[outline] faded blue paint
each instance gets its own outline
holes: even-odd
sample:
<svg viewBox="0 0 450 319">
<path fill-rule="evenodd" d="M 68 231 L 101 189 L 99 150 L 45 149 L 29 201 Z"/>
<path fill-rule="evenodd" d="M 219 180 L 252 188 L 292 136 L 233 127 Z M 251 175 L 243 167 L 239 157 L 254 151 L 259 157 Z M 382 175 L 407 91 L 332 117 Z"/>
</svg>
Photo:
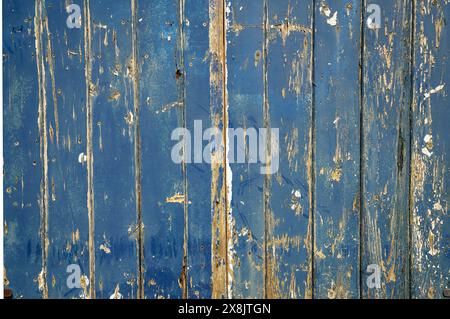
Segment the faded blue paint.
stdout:
<svg viewBox="0 0 450 319">
<path fill-rule="evenodd" d="M 211 294 L 211 273 L 212 269 L 211 258 L 211 166 L 206 163 L 193 163 L 187 166 L 188 196 L 189 203 L 188 208 L 188 275 L 188 298 L 209 298 Z M 185 16 L 189 23 L 189 27 L 186 27 L 185 70 L 186 97 L 185 101 L 187 129 L 194 133 L 194 120 L 201 120 L 204 127 L 210 126 L 211 121 L 210 117 L 209 74 L 210 69 L 209 62 L 209 55 L 208 0 L 197 0 L 193 1 L 186 1 L 185 10 Z"/>
<path fill-rule="evenodd" d="M 83 29 L 66 29 L 66 16 L 64 3 L 55 3 L 46 5 L 49 39 L 45 28 L 43 34 L 43 53 L 46 57 L 45 65 L 46 69 L 47 113 L 49 136 L 48 146 L 49 172 L 48 178 L 49 186 L 48 237 L 49 247 L 47 278 L 50 298 L 67 297 L 79 297 L 83 292 L 78 289 L 72 290 L 66 284 L 67 274 L 66 269 L 69 264 L 79 264 L 82 274 L 88 276 L 89 270 L 87 242 L 88 238 L 88 224 L 86 216 L 86 194 L 87 190 L 86 175 L 86 163 L 79 163 L 79 154 L 86 154 L 86 112 L 84 60 Z M 51 78 L 48 39 L 51 45 L 54 74 L 54 83 Z M 56 107 L 54 102 L 53 91 L 56 97 Z"/>
<path fill-rule="evenodd" d="M 363 114 L 362 186 L 363 190 L 362 203 L 362 284 L 362 295 L 366 298 L 407 298 L 409 294 L 409 254 L 408 250 L 409 234 L 409 159 L 411 87 L 411 1 L 405 0 L 383 4 L 384 16 L 382 28 L 378 30 L 364 29 L 363 96 L 362 110 Z M 381 268 L 382 288 L 377 290 L 372 289 L 366 285 L 366 278 L 371 273 L 366 273 L 367 266 L 374 264 Z"/>
<path fill-rule="evenodd" d="M 321 252 L 325 258 L 316 253 L 314 261 L 314 298 L 359 298 L 359 274 L 360 212 L 359 205 L 360 177 L 360 87 L 359 83 L 360 71 L 359 63 L 361 52 L 361 9 L 359 1 L 333 1 L 330 5 L 330 17 L 338 10 L 338 26 L 332 26 L 327 22 L 328 18 L 320 2 L 316 2 L 315 15 L 315 92 L 315 173 L 314 224 L 315 250 Z"/>
<path fill-rule="evenodd" d="M 37 124 L 38 98 L 37 94 L 38 90 L 34 36 L 33 29 L 34 1 L 20 2 L 10 0 L 3 3 L 3 72 L 4 160 L 4 224 L 7 229 L 4 239 L 4 258 L 6 273 L 11 288 L 16 296 L 23 296 L 29 298 L 40 298 L 38 287 L 34 282 L 41 270 L 41 241 L 39 235 L 40 220 L 39 209 L 40 183 L 42 171 L 40 167 L 39 148 L 39 133 Z"/>
<path fill-rule="evenodd" d="M 92 76 L 86 80 L 84 18 L 82 29 L 66 27 L 65 1 L 6 1 L 4 5 L 3 39 L 4 105 L 4 184 L 5 266 L 9 285 L 16 297 L 39 298 L 45 293 L 38 288 L 47 285 L 49 298 L 83 297 L 83 289 L 68 289 L 66 267 L 73 263 L 80 264 L 83 275 L 89 277 L 89 256 L 95 255 L 96 298 L 109 298 L 118 286 L 123 298 L 137 298 L 140 284 L 146 298 L 205 298 L 222 295 L 230 297 L 317 298 L 440 298 L 448 285 L 450 270 L 448 203 L 449 132 L 447 128 L 449 31 L 444 19 L 450 16 L 450 5 L 429 0 L 414 4 L 406 0 L 382 4 L 382 30 L 369 30 L 361 19 L 361 1 L 329 1 L 330 17 L 321 2 L 305 0 L 215 1 L 227 6 L 226 54 L 212 55 L 210 33 L 213 0 L 137 1 L 137 12 L 132 12 L 131 1 L 91 0 Z M 223 183 L 230 177 L 222 165 L 213 177 L 209 163 L 178 165 L 171 161 L 171 130 L 185 126 L 193 133 L 194 120 L 202 120 L 204 129 L 212 125 L 214 118 L 219 129 L 227 120 L 229 128 L 279 128 L 280 167 L 276 175 L 263 176 L 258 164 L 230 164 L 232 176 L 231 193 L 227 193 Z M 86 83 L 91 81 L 93 100 L 93 155 L 94 227 L 93 247 L 89 247 L 86 164 L 83 160 L 87 145 Z M 48 152 L 48 210 L 42 208 L 44 133 L 38 129 L 39 82 L 46 91 Z M 42 3 L 41 59 L 46 75 L 37 73 L 34 23 L 36 3 Z M 366 288 L 367 265 L 378 264 L 382 271 L 382 290 L 376 291 Z M 133 68 L 133 15 L 136 19 L 137 74 Z M 142 210 L 140 214 L 135 186 L 141 168 Z M 139 215 L 143 222 L 141 253 L 137 228 Z M 43 227 L 42 210 L 48 217 L 48 232 Z M 140 126 L 140 145 L 135 138 L 136 124 Z M 212 89 L 211 72 L 220 78 Z M 139 265 L 144 269 L 143 283 L 139 283 Z M 45 283 L 39 275 L 43 267 L 47 270 Z M 48 240 L 48 254 L 43 253 L 43 241 Z M 230 276 L 213 277 L 225 269 Z M 337 11 L 337 22 L 326 21 Z M 223 256 L 224 239 L 230 254 Z M 365 33 L 361 51 L 361 25 Z M 224 222 L 213 229 L 214 222 Z M 410 63 L 414 55 L 413 73 Z"/>
<path fill-rule="evenodd" d="M 264 127 L 263 104 L 263 34 L 262 30 L 263 20 L 263 1 L 250 3 L 246 1 L 232 1 L 230 7 L 231 11 L 228 17 L 231 26 L 227 34 L 227 45 L 229 122 L 229 128 L 255 129 L 258 133 L 258 129 Z M 235 225 L 235 234 L 232 234 L 235 254 L 235 261 L 232 286 L 234 298 L 264 297 L 264 244 L 265 232 L 263 195 L 264 175 L 260 174 L 261 164 L 236 163 L 237 156 L 234 156 L 235 164 L 230 164 L 232 175 L 232 214 Z M 238 138 L 233 137 L 234 155 L 245 151 L 248 157 L 250 139 L 246 141 L 246 149 L 238 149 Z"/>
<path fill-rule="evenodd" d="M 450 12 L 450 3 L 425 1 L 421 3 L 416 3 L 415 22 L 414 71 L 414 98 L 412 106 L 413 115 L 412 120 L 413 127 L 412 148 L 412 171 L 413 197 L 411 221 L 412 227 L 412 243 L 411 252 L 412 256 L 411 283 L 412 289 L 411 298 L 442 298 L 444 289 L 450 289 L 450 223 L 448 210 L 450 182 L 449 162 L 450 146 L 449 113 L 448 108 L 450 104 L 449 92 L 450 80 L 450 27 L 448 23 Z M 436 94 L 426 95 L 431 93 L 433 89 L 437 90 Z M 440 90 L 436 89 L 443 85 Z"/>
<path fill-rule="evenodd" d="M 177 46 L 177 36 L 179 31 L 178 16 L 178 1 L 173 0 L 157 2 L 138 1 L 138 19 L 143 19 L 138 24 L 140 79 L 141 131 L 142 141 L 142 209 L 144 228 L 144 239 L 145 295 L 151 298 L 179 298 L 183 296 L 178 281 L 182 272 L 183 250 L 184 216 L 183 203 L 167 203 L 166 199 L 178 194 L 184 195 L 182 167 L 171 160 L 171 147 L 176 143 L 170 140 L 172 130 L 182 126 L 182 105 L 178 105 L 179 97 L 176 75 L 180 52 Z"/>
</svg>

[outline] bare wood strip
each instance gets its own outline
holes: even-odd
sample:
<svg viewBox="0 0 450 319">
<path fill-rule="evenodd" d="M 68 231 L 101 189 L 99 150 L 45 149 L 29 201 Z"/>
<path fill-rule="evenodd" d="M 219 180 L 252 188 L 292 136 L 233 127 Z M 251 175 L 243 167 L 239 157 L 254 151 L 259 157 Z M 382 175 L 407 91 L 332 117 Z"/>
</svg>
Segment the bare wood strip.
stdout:
<svg viewBox="0 0 450 319">
<path fill-rule="evenodd" d="M 209 27 L 210 55 L 210 102 L 212 127 L 218 130 L 222 129 L 223 149 L 213 151 L 211 163 L 212 176 L 211 189 L 212 227 L 212 298 L 228 298 L 231 292 L 230 269 L 228 234 L 230 233 L 227 213 L 230 209 L 228 201 L 227 170 L 227 161 L 226 156 L 221 155 L 226 154 L 227 103 L 226 86 L 226 51 L 225 20 L 225 4 L 223 0 L 211 0 L 209 3 L 209 13 L 210 23 Z M 218 155 L 223 157 L 222 162 L 215 159 Z"/>
<path fill-rule="evenodd" d="M 185 66 L 185 56 L 184 58 L 185 50 L 185 0 L 178 0 L 178 7 L 179 28 L 178 37 L 178 65 L 176 73 L 177 84 L 178 88 L 179 102 L 181 106 L 181 120 L 183 128 L 187 128 L 186 117 L 186 96 L 185 73 L 186 73 Z M 183 186 L 184 191 L 183 202 L 184 219 L 183 242 L 183 257 L 182 268 L 180 276 L 180 284 L 182 291 L 182 296 L 184 299 L 188 298 L 188 242 L 189 238 L 188 233 L 189 230 L 188 225 L 188 205 L 189 201 L 188 192 L 188 188 L 187 169 L 185 161 L 182 162 Z M 187 148 L 187 141 L 185 140 L 184 150 Z"/>
<path fill-rule="evenodd" d="M 84 0 L 84 39 L 85 61 L 86 100 L 86 138 L 87 142 L 86 149 L 87 177 L 87 201 L 89 237 L 88 236 L 89 259 L 89 299 L 95 299 L 96 294 L 95 287 L 95 237 L 94 198 L 93 164 L 94 163 L 93 150 L 93 115 L 92 100 L 96 90 L 94 85 L 91 80 L 92 75 L 91 34 L 90 0 Z"/>
<path fill-rule="evenodd" d="M 39 93 L 39 114 L 38 118 L 40 145 L 40 156 L 42 164 L 42 171 L 40 197 L 40 212 L 41 218 L 40 227 L 40 231 L 42 250 L 42 269 L 38 277 L 38 285 L 44 299 L 48 298 L 47 270 L 48 248 L 48 166 L 48 149 L 47 126 L 47 115 L 46 84 L 46 79 L 43 52 L 42 34 L 43 34 L 43 4 L 42 0 L 36 0 L 35 5 L 35 16 L 34 20 L 35 32 L 36 62 L 37 66 Z"/>
<path fill-rule="evenodd" d="M 131 0 L 132 24 L 132 65 L 133 87 L 134 114 L 135 120 L 134 132 L 135 146 L 134 150 L 135 162 L 135 189 L 136 203 L 137 225 L 137 249 L 138 283 L 137 298 L 140 299 L 144 299 L 145 272 L 144 265 L 144 242 L 143 237 L 144 225 L 142 219 L 141 172 L 141 145 L 140 122 L 140 110 L 139 79 L 138 56 L 137 19 L 137 0 Z"/>
<path fill-rule="evenodd" d="M 276 272 L 276 256 L 269 253 L 269 248 L 270 235 L 273 231 L 273 220 L 270 208 L 270 201 L 271 175 L 264 175 L 263 198 L 264 233 L 264 298 L 277 298 L 278 294 Z M 264 128 L 270 129 L 270 119 L 268 95 L 268 71 L 267 69 L 268 61 L 267 57 L 268 53 L 269 40 L 268 35 L 269 24 L 268 17 L 268 0 L 263 0 L 263 46 L 262 51 L 263 67 L 263 116 Z M 266 140 L 265 163 L 269 163 L 271 155 L 271 134 L 269 134 L 269 138 Z"/>
<path fill-rule="evenodd" d="M 59 147 L 59 120 L 58 111 L 57 94 L 55 78 L 55 70 L 53 53 L 52 46 L 52 34 L 49 29 L 48 22 L 48 18 L 46 14 L 44 24 L 45 28 L 47 37 L 47 52 L 46 56 L 49 67 L 51 83 L 52 88 L 53 108 L 56 136 L 56 143 Z"/>
</svg>

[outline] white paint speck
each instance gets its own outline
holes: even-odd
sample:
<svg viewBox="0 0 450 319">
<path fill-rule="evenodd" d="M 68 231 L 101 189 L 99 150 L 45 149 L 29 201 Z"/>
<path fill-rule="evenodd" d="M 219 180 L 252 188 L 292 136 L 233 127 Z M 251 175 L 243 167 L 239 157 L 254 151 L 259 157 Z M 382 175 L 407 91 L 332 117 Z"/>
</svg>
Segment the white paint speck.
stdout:
<svg viewBox="0 0 450 319">
<path fill-rule="evenodd" d="M 132 125 L 134 122 L 134 116 L 132 112 L 130 110 L 127 115 L 126 117 L 125 115 L 125 121 L 128 123 L 126 124 Z"/>
<path fill-rule="evenodd" d="M 433 152 L 431 152 L 427 149 L 429 148 L 424 147 L 423 149 L 422 147 L 422 153 L 427 156 L 430 157 L 433 155 Z"/>
<path fill-rule="evenodd" d="M 435 94 L 443 90 L 445 86 L 445 84 L 442 84 L 436 87 L 437 88 L 431 89 L 428 93 L 427 91 L 424 95 L 425 99 L 427 99 L 431 97 L 431 95 Z"/>
<path fill-rule="evenodd" d="M 433 206 L 433 209 L 437 211 L 441 211 L 443 209 L 441 204 L 440 202 L 436 202 Z"/>
<path fill-rule="evenodd" d="M 319 10 L 321 14 L 325 15 L 326 17 L 330 17 L 331 13 L 331 11 L 328 6 L 324 5 L 322 5 Z"/>
<path fill-rule="evenodd" d="M 337 24 L 337 18 L 338 12 L 336 11 L 333 15 L 333 16 L 328 19 L 327 18 L 327 23 L 332 26 L 336 26 Z"/>
<path fill-rule="evenodd" d="M 336 117 L 334 121 L 333 122 L 333 123 L 337 129 L 338 125 L 338 124 L 340 120 L 340 117 Z"/>
<path fill-rule="evenodd" d="M 79 154 L 78 158 L 78 162 L 82 164 L 82 163 L 86 162 L 87 158 L 87 157 L 83 152 Z"/>
</svg>

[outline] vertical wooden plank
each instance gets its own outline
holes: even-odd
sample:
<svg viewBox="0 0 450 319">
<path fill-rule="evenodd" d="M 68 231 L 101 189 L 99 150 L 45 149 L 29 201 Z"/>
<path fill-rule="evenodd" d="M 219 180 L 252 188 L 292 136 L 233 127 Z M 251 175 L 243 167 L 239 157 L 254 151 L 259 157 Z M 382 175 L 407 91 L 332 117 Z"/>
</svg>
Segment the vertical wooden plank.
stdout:
<svg viewBox="0 0 450 319">
<path fill-rule="evenodd" d="M 187 294 L 189 298 L 212 298 L 212 257 L 211 240 L 212 236 L 211 201 L 211 165 L 204 161 L 203 156 L 200 161 L 193 161 L 194 152 L 202 152 L 206 142 L 203 141 L 201 150 L 195 150 L 191 144 L 191 163 L 187 164 L 187 183 L 190 190 L 188 201 L 188 249 Z M 196 0 L 194 1 L 186 1 L 184 22 L 185 30 L 185 65 L 183 74 L 185 83 L 185 105 L 186 125 L 191 134 L 192 139 L 195 130 L 194 121 L 201 121 L 203 129 L 207 129 L 211 124 L 209 77 L 210 64 L 209 45 L 209 0 Z"/>
<path fill-rule="evenodd" d="M 177 80 L 180 55 L 178 39 L 179 29 L 179 1 L 139 1 L 137 5 L 138 29 L 138 68 L 140 76 L 140 97 L 141 113 L 140 118 L 141 128 L 142 186 L 142 212 L 144 251 L 143 255 L 145 271 L 145 298 L 181 298 L 183 294 L 183 265 L 185 256 L 184 247 L 184 217 L 186 193 L 182 166 L 172 161 L 171 149 L 175 142 L 171 141 L 171 134 L 174 129 L 183 127 L 183 102 L 180 98 Z"/>
<path fill-rule="evenodd" d="M 43 49 L 45 76 L 45 93 L 47 106 L 48 147 L 49 166 L 48 171 L 49 194 L 48 227 L 48 273 L 47 278 L 50 298 L 59 298 L 88 297 L 89 282 L 88 278 L 89 266 L 88 233 L 88 221 L 86 201 L 87 185 L 86 164 L 85 160 L 87 140 L 86 129 L 85 68 L 84 51 L 84 18 L 81 28 L 69 29 L 66 24 L 67 15 L 66 10 L 66 4 L 62 2 L 52 4 L 42 2 L 43 12 Z M 67 286 L 67 267 L 71 264 L 79 265 L 81 272 L 81 289 L 73 289 Z"/>
<path fill-rule="evenodd" d="M 134 108 L 134 87 L 135 73 L 133 73 L 132 36 L 132 7 L 130 1 L 97 1 L 92 3 L 91 15 L 92 23 L 92 83 L 94 87 L 93 116 L 94 187 L 96 196 L 95 207 L 95 244 L 97 283 L 96 290 L 98 298 L 133 298 L 137 296 L 138 275 L 136 236 L 130 229 L 134 229 L 137 222 L 136 211 L 135 180 L 135 160 L 134 149 L 136 141 L 134 133 L 136 118 Z"/>
<path fill-rule="evenodd" d="M 314 298 L 359 298 L 359 260 L 360 225 L 359 214 L 360 163 L 360 145 L 359 141 L 360 127 L 360 63 L 361 43 L 360 38 L 361 10 L 360 1 L 331 1 L 327 3 L 318 1 L 315 8 L 315 54 L 314 61 L 315 83 L 315 157 L 314 168 L 315 172 L 314 201 Z M 333 18 L 335 13 L 337 18 L 335 24 Z"/>
<path fill-rule="evenodd" d="M 409 252 L 408 248 L 409 236 L 408 228 L 409 152 L 409 141 L 410 137 L 409 116 L 411 88 L 410 78 L 411 64 L 411 1 L 405 0 L 391 1 L 381 4 L 382 16 L 381 29 L 364 29 L 363 100 L 363 151 L 362 155 L 363 203 L 363 223 L 362 288 L 363 298 L 407 298 L 409 294 Z M 381 271 L 381 289 L 372 289 L 366 285 L 367 276 L 372 273 L 365 271 L 369 265 L 377 265 Z"/>
<path fill-rule="evenodd" d="M 231 294 L 232 280 L 229 275 L 232 255 L 230 251 L 232 247 L 229 240 L 231 232 L 230 227 L 230 186 L 231 180 L 226 180 L 229 173 L 229 167 L 227 161 L 226 141 L 228 122 L 227 114 L 228 110 L 226 56 L 226 37 L 225 2 L 221 0 L 209 0 L 209 41 L 210 75 L 210 127 L 215 131 L 209 139 L 212 143 L 209 151 L 211 166 L 211 208 L 212 228 L 211 246 L 212 288 L 212 298 L 229 298 Z M 222 136 L 218 136 L 217 132 L 221 132 Z"/>
<path fill-rule="evenodd" d="M 264 197 L 265 237 L 265 298 L 312 298 L 312 230 L 313 222 L 312 209 L 313 179 L 312 173 L 313 156 L 312 95 L 313 1 L 305 0 L 288 0 L 278 1 L 265 1 L 265 16 L 264 27 L 266 36 L 263 48 L 264 78 L 264 128 L 279 129 L 279 141 L 268 140 L 266 156 L 271 156 L 274 162 L 278 156 L 278 169 L 273 164 L 273 174 L 265 175 Z"/>
<path fill-rule="evenodd" d="M 443 298 L 443 289 L 450 289 L 450 226 L 448 210 L 450 174 L 449 175 L 450 133 L 448 127 L 449 117 L 448 108 L 450 101 L 448 94 L 448 87 L 450 83 L 450 66 L 449 62 L 450 46 L 450 28 L 448 21 L 450 14 L 450 3 L 446 1 L 416 1 L 415 15 L 414 78 L 414 98 L 412 112 L 413 135 L 412 142 L 412 154 L 411 219 L 412 233 L 411 262 L 412 266 L 411 273 L 412 278 L 411 293 L 413 298 Z"/>
<path fill-rule="evenodd" d="M 95 299 L 96 295 L 95 258 L 95 237 L 95 215 L 94 182 L 93 173 L 94 169 L 93 165 L 94 161 L 93 154 L 93 102 L 96 92 L 95 86 L 92 82 L 92 65 L 93 61 L 92 48 L 92 32 L 91 9 L 90 0 L 84 0 L 84 57 L 85 65 L 84 69 L 85 73 L 85 92 L 86 114 L 86 160 L 87 182 L 87 203 L 88 225 L 88 240 L 89 262 L 89 298 Z"/>
<path fill-rule="evenodd" d="M 265 229 L 262 195 L 264 184 L 264 175 L 260 171 L 261 165 L 257 164 L 258 154 L 254 154 L 257 149 L 252 149 L 252 145 L 257 145 L 259 129 L 264 127 L 263 108 L 263 65 L 262 54 L 264 37 L 263 26 L 263 1 L 256 1 L 252 2 L 236 0 L 230 2 L 228 6 L 227 25 L 227 63 L 228 79 L 227 86 L 229 101 L 229 133 L 228 154 L 227 158 L 230 163 L 230 171 L 231 175 L 226 178 L 231 180 L 232 189 L 231 196 L 231 211 L 235 232 L 230 235 L 229 242 L 233 243 L 235 254 L 233 264 L 229 276 L 233 278 L 232 293 L 232 298 L 264 298 L 264 251 Z M 238 163 L 240 152 L 245 155 L 245 163 Z"/>
<path fill-rule="evenodd" d="M 3 93 L 4 153 L 4 221 L 4 248 L 5 286 L 11 288 L 16 296 L 20 298 L 37 298 L 41 296 L 36 280 L 42 268 L 40 228 L 40 183 L 42 175 L 42 163 L 40 157 L 40 138 L 38 126 L 38 110 L 40 102 L 37 94 L 39 78 L 37 73 L 34 24 L 35 8 L 34 1 L 20 2 L 6 0 L 3 5 Z"/>
<path fill-rule="evenodd" d="M 42 268 L 37 279 L 38 285 L 44 299 L 48 298 L 48 284 L 47 280 L 48 272 L 48 246 L 49 242 L 48 235 L 48 220 L 49 200 L 48 191 L 49 193 L 48 180 L 48 156 L 47 109 L 46 84 L 44 57 L 43 35 L 44 31 L 45 8 L 43 1 L 35 1 L 35 16 L 34 23 L 37 73 L 38 77 L 38 95 L 39 99 L 38 122 L 40 145 L 40 157 L 42 165 L 42 169 L 39 204 L 40 208 L 40 228 L 41 246 Z"/>
</svg>

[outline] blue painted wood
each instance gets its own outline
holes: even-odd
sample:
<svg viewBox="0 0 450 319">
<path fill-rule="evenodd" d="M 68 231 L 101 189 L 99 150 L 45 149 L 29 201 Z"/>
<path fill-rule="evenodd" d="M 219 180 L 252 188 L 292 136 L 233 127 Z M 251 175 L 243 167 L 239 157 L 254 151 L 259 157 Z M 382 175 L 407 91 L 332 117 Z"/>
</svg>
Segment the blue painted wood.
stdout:
<svg viewBox="0 0 450 319">
<path fill-rule="evenodd" d="M 415 15 L 414 50 L 414 98 L 412 106 L 412 124 L 413 130 L 412 145 L 411 230 L 411 281 L 411 298 L 443 298 L 443 289 L 450 289 L 450 227 L 448 210 L 449 194 L 449 159 L 450 147 L 449 143 L 450 133 L 448 126 L 449 118 L 448 107 L 449 103 L 448 88 L 450 81 L 450 66 L 448 61 L 450 53 L 450 28 L 448 21 L 450 14 L 450 3 L 443 1 L 416 1 Z"/>
<path fill-rule="evenodd" d="M 235 130 L 236 135 L 229 136 L 229 155 L 231 176 L 226 176 L 232 180 L 231 201 L 231 210 L 234 232 L 230 234 L 229 242 L 233 245 L 232 252 L 232 268 L 229 275 L 232 279 L 232 294 L 233 298 L 263 297 L 265 280 L 264 242 L 265 238 L 265 224 L 263 198 L 264 175 L 260 173 L 261 163 L 238 163 L 239 152 L 244 154 L 248 159 L 250 155 L 255 157 L 259 154 L 250 154 L 251 143 L 259 143 L 258 135 L 259 129 L 264 126 L 263 105 L 263 49 L 264 33 L 262 28 L 264 11 L 263 2 L 233 1 L 229 4 L 230 12 L 227 16 L 227 41 L 228 107 L 229 127 Z M 243 146 L 243 139 L 247 140 Z M 255 135 L 250 135 L 252 130 Z"/>
<path fill-rule="evenodd" d="M 130 70 L 132 58 L 132 13 L 130 1 L 97 1 L 91 3 L 92 35 L 92 52 L 93 58 L 92 82 L 96 89 L 93 105 L 94 188 L 95 196 L 95 242 L 97 293 L 97 298 L 108 298 L 113 297 L 133 298 L 137 297 L 137 260 L 136 237 L 132 230 L 136 224 L 135 168 L 134 149 L 136 141 L 134 135 L 134 124 L 130 119 L 130 114 L 134 114 L 133 75 Z"/>
<path fill-rule="evenodd" d="M 312 226 L 313 222 L 312 209 L 313 180 L 312 175 L 313 137 L 312 110 L 312 55 L 313 41 L 312 37 L 313 1 L 306 0 L 292 1 L 272 1 L 267 1 L 266 26 L 267 36 L 265 50 L 266 76 L 265 127 L 279 128 L 279 143 L 272 143 L 274 148 L 278 146 L 279 167 L 274 174 L 266 176 L 265 194 L 266 242 L 266 298 L 312 298 Z"/>
<path fill-rule="evenodd" d="M 184 208 L 183 201 L 179 202 L 176 198 L 185 196 L 184 179 L 181 165 L 175 164 L 171 158 L 171 149 L 175 142 L 171 141 L 172 130 L 183 126 L 182 117 L 183 101 L 180 101 L 177 83 L 177 70 L 180 52 L 177 45 L 177 39 L 179 30 L 178 15 L 178 1 L 160 1 L 156 2 L 138 1 L 138 43 L 138 57 L 141 113 L 140 118 L 141 131 L 142 171 L 142 215 L 144 227 L 144 237 L 145 298 L 180 298 L 183 294 L 179 281 L 182 271 L 184 252 Z"/>
<path fill-rule="evenodd" d="M 57 3 L 53 4 L 42 2 L 43 14 L 43 36 L 42 41 L 44 61 L 45 83 L 47 110 L 48 152 L 48 180 L 49 186 L 48 231 L 47 282 L 50 298 L 59 298 L 86 297 L 88 293 L 87 281 L 83 281 L 83 289 L 73 289 L 67 286 L 67 267 L 71 264 L 79 265 L 82 276 L 89 277 L 88 223 L 87 217 L 86 198 L 87 190 L 85 153 L 87 144 L 86 131 L 86 118 L 84 40 L 83 28 L 77 29 L 68 29 L 66 23 L 66 9 L 63 3 Z"/>
<path fill-rule="evenodd" d="M 188 234 L 188 263 L 187 278 L 188 298 L 210 298 L 212 294 L 212 284 L 211 279 L 212 275 L 211 224 L 212 219 L 211 206 L 211 166 L 203 160 L 199 163 L 192 163 L 187 165 L 188 199 L 188 220 L 187 224 Z M 205 129 L 211 126 L 210 95 L 209 83 L 210 79 L 209 32 L 209 5 L 208 0 L 186 1 L 185 6 L 185 47 L 184 51 L 185 97 L 186 126 L 193 135 L 195 119 L 201 121 Z M 205 140 L 203 146 L 207 145 Z"/>
<path fill-rule="evenodd" d="M 40 141 L 37 123 L 38 105 L 38 81 L 35 52 L 34 27 L 33 18 L 35 14 L 34 1 L 20 2 L 6 0 L 3 4 L 3 81 L 4 169 L 4 262 L 7 286 L 13 289 L 15 296 L 26 298 L 39 298 L 41 294 L 35 281 L 42 268 L 40 228 L 40 211 L 39 207 L 42 166 L 40 156 Z"/>
<path fill-rule="evenodd" d="M 363 274 L 361 289 L 363 298 L 407 298 L 409 294 L 409 253 L 408 249 L 409 233 L 409 159 L 411 87 L 411 20 L 412 8 L 411 1 L 404 0 L 395 2 L 383 3 L 382 12 L 381 28 L 376 30 L 364 28 L 363 100 L 363 124 L 362 179 L 363 186 L 362 253 L 361 270 Z M 381 289 L 373 289 L 366 284 L 367 278 L 372 273 L 367 271 L 369 265 L 376 265 L 381 270 Z"/>
<path fill-rule="evenodd" d="M 4 191 L 5 265 L 8 285 L 19 298 L 113 298 L 230 298 L 234 297 L 307 298 L 440 298 L 449 281 L 448 220 L 447 211 L 448 157 L 446 117 L 448 73 L 448 3 L 436 1 L 411 2 L 404 0 L 382 4 L 382 27 L 376 31 L 368 28 L 361 18 L 361 2 L 290 0 L 233 1 L 211 0 L 130 1 L 81 0 L 82 28 L 67 29 L 65 2 L 30 1 L 4 2 Z M 171 157 L 173 129 L 188 128 L 193 138 L 195 120 L 202 120 L 203 130 L 211 126 L 226 132 L 232 128 L 279 128 L 279 167 L 275 175 L 261 175 L 260 164 L 235 164 L 228 159 L 217 163 L 175 163 Z M 81 266 L 82 288 L 70 289 L 66 283 L 68 264 Z M 374 264 L 381 268 L 381 290 L 367 287 L 367 266 Z M 224 150 L 230 152 L 230 140 L 224 139 Z"/>
<path fill-rule="evenodd" d="M 361 7 L 359 1 L 333 1 L 326 5 L 316 1 L 315 16 L 315 56 L 314 60 L 315 84 L 315 153 L 314 170 L 315 174 L 314 203 L 314 243 L 315 247 L 314 262 L 314 298 L 359 298 L 359 265 L 360 221 L 359 216 L 360 160 L 360 145 L 359 141 L 360 125 L 360 70 L 361 36 L 360 32 L 361 18 Z M 337 11 L 336 26 L 331 20 Z"/>
</svg>

